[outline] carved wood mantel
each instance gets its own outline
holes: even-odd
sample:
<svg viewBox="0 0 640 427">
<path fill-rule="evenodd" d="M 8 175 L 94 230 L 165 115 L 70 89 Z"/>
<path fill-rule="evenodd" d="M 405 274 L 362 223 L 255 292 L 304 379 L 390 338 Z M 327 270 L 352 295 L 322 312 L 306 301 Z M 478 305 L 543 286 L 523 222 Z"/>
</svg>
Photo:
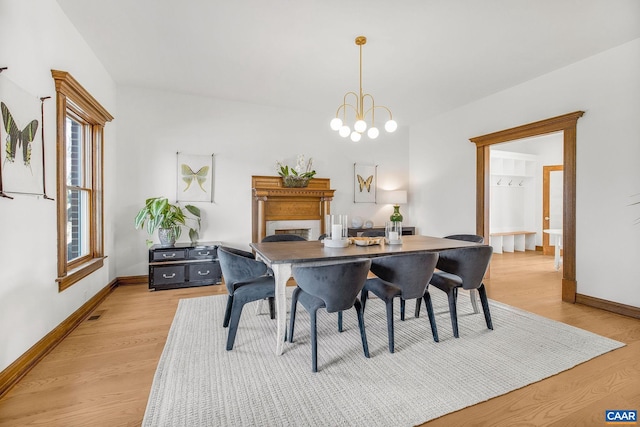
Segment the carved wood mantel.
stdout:
<svg viewBox="0 0 640 427">
<path fill-rule="evenodd" d="M 330 178 L 314 178 L 309 181 L 308 187 L 298 188 L 288 188 L 283 186 L 282 178 L 278 176 L 252 176 L 252 242 L 260 242 L 266 235 L 266 221 L 305 220 L 320 220 L 320 234 L 325 233 L 325 215 L 330 214 L 330 206 L 335 190 L 330 189 Z"/>
</svg>

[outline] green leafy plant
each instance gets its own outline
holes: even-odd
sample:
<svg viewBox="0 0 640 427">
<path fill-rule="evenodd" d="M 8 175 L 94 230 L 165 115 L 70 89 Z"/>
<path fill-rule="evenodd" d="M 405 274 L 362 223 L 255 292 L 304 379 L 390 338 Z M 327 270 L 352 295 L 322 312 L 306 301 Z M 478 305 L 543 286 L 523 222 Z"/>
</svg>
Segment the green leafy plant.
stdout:
<svg viewBox="0 0 640 427">
<path fill-rule="evenodd" d="M 284 165 L 280 162 L 276 162 L 276 170 L 279 175 L 284 178 L 290 176 L 301 178 L 306 178 L 311 179 L 316 173 L 316 171 L 312 169 L 313 160 L 311 157 L 306 163 L 304 155 L 298 155 L 296 165 L 295 167 L 291 167 Z"/>
<path fill-rule="evenodd" d="M 160 228 L 169 229 L 173 230 L 177 239 L 181 235 L 182 227 L 189 228 L 189 234 L 191 241 L 195 241 L 199 237 L 199 233 L 201 224 L 201 214 L 200 209 L 192 205 L 186 205 L 185 208 L 189 213 L 195 217 L 196 227 L 189 227 L 186 222 L 188 218 L 185 214 L 181 207 L 169 203 L 167 198 L 163 197 L 154 197 L 146 200 L 145 205 L 137 214 L 135 218 L 135 227 L 138 229 L 146 227 L 148 233 L 152 234 Z"/>
</svg>

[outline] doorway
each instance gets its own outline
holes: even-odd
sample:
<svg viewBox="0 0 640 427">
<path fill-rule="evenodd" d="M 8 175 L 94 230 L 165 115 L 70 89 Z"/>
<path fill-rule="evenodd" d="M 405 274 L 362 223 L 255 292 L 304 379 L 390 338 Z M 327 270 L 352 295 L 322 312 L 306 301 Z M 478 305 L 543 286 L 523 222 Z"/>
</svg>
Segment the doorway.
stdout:
<svg viewBox="0 0 640 427">
<path fill-rule="evenodd" d="M 584 114 L 583 110 L 571 113 L 469 139 L 476 145 L 476 233 L 487 238 L 489 233 L 490 179 L 490 146 L 496 144 L 523 138 L 537 136 L 561 131 L 563 135 L 563 220 L 563 245 L 564 251 L 562 289 L 562 300 L 574 303 L 576 299 L 575 245 L 576 239 L 575 229 L 576 193 L 576 146 L 577 120 Z"/>
</svg>

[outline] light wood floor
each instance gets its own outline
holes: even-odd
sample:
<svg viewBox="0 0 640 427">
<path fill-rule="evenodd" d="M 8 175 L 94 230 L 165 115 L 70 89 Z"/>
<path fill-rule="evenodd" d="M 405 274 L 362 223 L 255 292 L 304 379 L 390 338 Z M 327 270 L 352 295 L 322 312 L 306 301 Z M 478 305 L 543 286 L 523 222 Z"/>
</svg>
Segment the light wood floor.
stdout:
<svg viewBox="0 0 640 427">
<path fill-rule="evenodd" d="M 0 401 L 0 426 L 136 426 L 141 423 L 153 377 L 179 299 L 227 292 L 222 285 L 180 290 L 149 292 L 141 285 L 118 287 L 93 314 L 101 316 L 96 320 L 86 320 L 73 332 Z M 561 302 L 561 273 L 553 271 L 553 258 L 532 252 L 494 255 L 490 279 L 486 281 L 490 298 L 624 342 L 628 346 L 599 357 L 553 377 L 425 424 L 431 426 L 603 426 L 605 409 L 640 409 L 640 321 L 592 308 Z"/>
</svg>

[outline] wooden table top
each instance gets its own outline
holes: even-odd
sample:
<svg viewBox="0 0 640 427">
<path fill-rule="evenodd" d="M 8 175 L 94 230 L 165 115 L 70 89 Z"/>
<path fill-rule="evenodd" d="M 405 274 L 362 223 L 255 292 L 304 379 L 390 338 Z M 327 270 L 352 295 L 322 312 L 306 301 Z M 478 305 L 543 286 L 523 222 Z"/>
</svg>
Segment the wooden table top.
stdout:
<svg viewBox="0 0 640 427">
<path fill-rule="evenodd" d="M 414 236 L 402 236 L 402 243 L 393 245 L 382 243 L 378 245 L 366 246 L 358 246 L 354 244 L 344 248 L 325 247 L 320 241 L 296 241 L 251 243 L 250 246 L 267 262 L 273 264 L 309 262 L 332 260 L 337 260 L 362 257 L 369 258 L 397 254 L 432 252 L 463 247 L 477 246 L 481 244 L 457 240 L 426 236 L 412 235 Z"/>
</svg>

